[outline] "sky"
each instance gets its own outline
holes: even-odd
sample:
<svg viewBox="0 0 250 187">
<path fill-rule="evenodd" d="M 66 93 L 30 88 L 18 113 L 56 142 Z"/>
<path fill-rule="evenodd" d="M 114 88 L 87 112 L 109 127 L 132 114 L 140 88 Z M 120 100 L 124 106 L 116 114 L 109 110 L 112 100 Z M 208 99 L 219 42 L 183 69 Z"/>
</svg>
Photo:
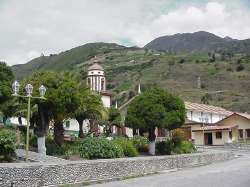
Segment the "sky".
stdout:
<svg viewBox="0 0 250 187">
<path fill-rule="evenodd" d="M 195 32 L 201 30 L 211 32 L 222 37 L 229 36 L 233 38 L 240 39 L 250 38 L 250 0 L 144 0 L 0 0 L 0 61 L 4 61 L 9 65 L 25 63 L 34 58 L 39 57 L 42 53 L 46 55 L 58 53 L 90 42 L 112 42 L 127 46 L 137 46 L 142 47 L 152 40 L 160 36 L 176 34 L 176 33 Z"/>
</svg>

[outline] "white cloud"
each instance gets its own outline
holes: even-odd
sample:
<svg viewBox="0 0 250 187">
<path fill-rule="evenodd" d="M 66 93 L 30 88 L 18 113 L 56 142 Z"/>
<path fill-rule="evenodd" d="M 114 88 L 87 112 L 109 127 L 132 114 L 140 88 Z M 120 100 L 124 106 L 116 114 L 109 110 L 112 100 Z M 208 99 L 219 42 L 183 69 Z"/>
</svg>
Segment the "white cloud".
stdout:
<svg viewBox="0 0 250 187">
<path fill-rule="evenodd" d="M 89 42 L 96 42 L 100 41 L 121 43 L 123 41 L 128 41 L 135 45 L 143 46 L 151 40 L 159 36 L 185 32 L 192 32 L 200 30 L 205 30 L 223 36 L 229 36 L 241 39 L 250 38 L 250 28 L 249 26 L 250 12 L 242 7 L 242 4 L 234 1 L 219 0 L 202 4 L 191 3 L 187 4 L 180 3 L 176 5 L 174 0 L 104 0 L 76 0 L 72 1 L 64 0 L 45 0 L 41 1 L 27 0 L 10 0 L 0 3 L 0 23 L 1 27 L 0 32 L 1 39 L 0 46 L 0 60 L 6 60 L 10 65 L 18 63 L 24 63 L 33 58 L 38 56 L 42 53 L 46 54 L 59 52 Z"/>
</svg>

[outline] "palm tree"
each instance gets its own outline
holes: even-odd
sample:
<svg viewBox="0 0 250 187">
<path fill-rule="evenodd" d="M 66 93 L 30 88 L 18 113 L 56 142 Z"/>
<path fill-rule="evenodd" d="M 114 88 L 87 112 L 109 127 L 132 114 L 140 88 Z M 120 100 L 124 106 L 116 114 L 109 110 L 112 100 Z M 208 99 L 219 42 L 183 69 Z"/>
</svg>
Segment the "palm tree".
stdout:
<svg viewBox="0 0 250 187">
<path fill-rule="evenodd" d="M 88 88 L 83 88 L 81 92 L 81 95 L 80 104 L 74 115 L 75 119 L 78 121 L 79 125 L 79 137 L 82 138 L 83 138 L 84 134 L 83 133 L 83 124 L 84 120 L 88 119 L 92 122 L 91 124 L 93 127 L 93 121 L 104 118 L 107 116 L 107 112 L 103 104 L 99 95 L 90 91 Z M 92 129 L 94 128 L 89 128 Z"/>
</svg>

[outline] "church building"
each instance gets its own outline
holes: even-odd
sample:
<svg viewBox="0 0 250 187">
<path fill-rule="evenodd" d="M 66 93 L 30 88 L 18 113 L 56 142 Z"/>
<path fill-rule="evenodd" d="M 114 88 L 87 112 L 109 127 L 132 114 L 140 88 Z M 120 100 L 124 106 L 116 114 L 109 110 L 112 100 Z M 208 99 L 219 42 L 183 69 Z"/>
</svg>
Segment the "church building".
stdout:
<svg viewBox="0 0 250 187">
<path fill-rule="evenodd" d="M 87 84 L 90 89 L 94 92 L 96 92 L 101 95 L 101 97 L 104 107 L 109 108 L 111 107 L 111 101 L 112 93 L 106 90 L 106 86 L 107 84 L 104 70 L 102 66 L 98 64 L 96 60 L 95 59 L 93 64 L 89 66 L 87 74 Z M 69 119 L 64 122 L 65 137 L 68 139 L 73 136 L 78 137 L 79 129 L 79 125 L 76 119 Z M 83 132 L 86 133 L 90 130 L 89 120 L 85 120 L 83 124 Z M 100 132 L 102 131 L 100 127 L 96 129 Z"/>
<path fill-rule="evenodd" d="M 88 68 L 88 72 L 87 83 L 91 90 L 97 92 L 101 95 L 101 98 L 103 103 L 106 108 L 110 108 L 111 106 L 111 98 L 112 94 L 106 90 L 106 82 L 105 73 L 103 67 L 101 66 L 96 62 Z"/>
</svg>

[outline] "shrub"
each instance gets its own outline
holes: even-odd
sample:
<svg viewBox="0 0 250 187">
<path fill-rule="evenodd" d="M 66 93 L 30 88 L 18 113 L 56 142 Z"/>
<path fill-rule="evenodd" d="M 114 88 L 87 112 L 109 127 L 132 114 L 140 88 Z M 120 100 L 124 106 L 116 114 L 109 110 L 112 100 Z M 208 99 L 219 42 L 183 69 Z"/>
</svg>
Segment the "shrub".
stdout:
<svg viewBox="0 0 250 187">
<path fill-rule="evenodd" d="M 30 133 L 30 136 L 29 136 L 29 145 L 33 147 L 37 147 L 37 136 L 33 134 Z M 25 141 L 26 141 L 26 138 L 25 138 Z M 27 136 L 25 135 L 25 137 Z M 26 142 L 25 143 L 26 143 Z"/>
<path fill-rule="evenodd" d="M 49 155 L 53 156 L 56 155 L 64 155 L 64 148 L 63 146 L 59 146 L 59 145 L 54 142 L 56 141 L 54 141 L 52 136 L 47 136 L 45 141 L 46 147 L 46 154 Z"/>
<path fill-rule="evenodd" d="M 168 141 L 157 142 L 156 145 L 156 153 L 160 155 L 169 155 L 171 154 L 173 149 L 174 149 L 174 144 L 172 140 L 166 140 Z"/>
<path fill-rule="evenodd" d="M 192 143 L 193 142 L 186 141 L 182 141 L 177 144 L 174 143 L 173 140 L 166 140 L 168 141 L 157 142 L 156 145 L 156 150 L 157 154 L 162 155 L 169 155 L 173 153 L 178 154 L 192 153 L 196 152 L 196 148 L 195 147 Z"/>
<path fill-rule="evenodd" d="M 191 142 L 187 141 L 182 141 L 182 142 L 174 147 L 173 152 L 177 154 L 179 154 L 192 153 L 196 151 L 196 148 L 195 147 Z"/>
<path fill-rule="evenodd" d="M 73 142 L 64 142 L 64 144 L 60 146 L 57 144 L 55 142 L 52 136 L 48 135 L 46 138 L 46 153 L 49 155 L 53 155 L 51 156 L 58 155 L 56 156 L 61 156 L 63 155 L 67 160 L 70 156 L 74 155 L 79 154 L 79 144 L 80 144 L 78 140 L 77 140 Z"/>
<path fill-rule="evenodd" d="M 241 64 L 240 64 L 236 67 L 236 71 L 239 72 L 244 70 L 246 68 Z"/>
<path fill-rule="evenodd" d="M 79 155 L 79 152 L 80 142 L 81 141 L 77 140 L 73 142 L 65 142 L 62 146 L 64 151 L 64 155 L 67 160 L 70 156 L 75 155 Z"/>
<path fill-rule="evenodd" d="M 185 63 L 185 59 L 181 59 L 177 62 L 181 64 Z"/>
<path fill-rule="evenodd" d="M 172 140 L 174 144 L 178 144 L 185 139 L 185 135 L 183 130 L 181 129 L 174 129 L 172 132 Z"/>
<path fill-rule="evenodd" d="M 15 156 L 15 148 L 16 136 L 14 131 L 3 129 L 4 130 L 0 130 L 0 160 L 4 160 L 9 161 L 13 159 L 11 158 Z"/>
<path fill-rule="evenodd" d="M 118 158 L 124 156 L 123 153 L 122 148 L 113 142 L 105 138 L 99 137 L 88 137 L 84 139 L 83 139 L 79 147 L 80 156 L 83 158 L 89 159 L 108 158 Z"/>
<path fill-rule="evenodd" d="M 148 146 L 149 142 L 147 138 L 142 136 L 134 136 L 132 139 L 133 144 L 136 149 L 140 152 L 148 152 Z"/>
<path fill-rule="evenodd" d="M 133 157 L 138 156 L 138 152 L 136 148 L 134 146 L 132 141 L 128 139 L 123 137 L 118 137 L 120 138 L 116 138 L 112 141 L 116 144 L 121 147 L 125 156 L 129 157 Z"/>
</svg>

